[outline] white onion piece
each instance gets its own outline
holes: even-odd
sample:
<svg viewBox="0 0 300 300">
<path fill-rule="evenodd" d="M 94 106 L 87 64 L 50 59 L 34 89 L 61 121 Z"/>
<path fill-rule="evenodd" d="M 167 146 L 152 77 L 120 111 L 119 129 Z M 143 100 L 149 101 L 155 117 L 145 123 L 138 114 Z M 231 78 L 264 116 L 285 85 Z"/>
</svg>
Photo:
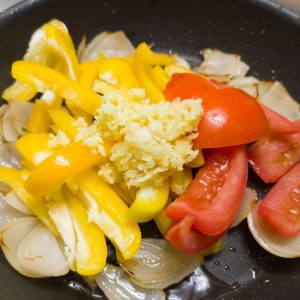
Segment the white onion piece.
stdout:
<svg viewBox="0 0 300 300">
<path fill-rule="evenodd" d="M 176 64 L 190 69 L 191 67 L 187 60 L 180 56 L 176 54 L 171 55 L 175 58 L 176 62 Z"/>
<path fill-rule="evenodd" d="M 83 36 L 77 48 L 77 51 L 76 49 L 78 60 L 79 58 L 80 62 L 83 55 L 86 48 L 86 36 Z"/>
<path fill-rule="evenodd" d="M 225 53 L 215 49 L 206 49 L 202 52 L 204 60 L 200 66 L 198 72 L 206 76 L 211 77 L 222 82 L 226 82 L 233 78 L 238 77 L 244 77 L 249 70 L 249 66 L 240 60 L 240 56 L 238 55 Z"/>
<path fill-rule="evenodd" d="M 8 109 L 8 105 L 6 104 L 4 104 L 0 106 L 0 142 L 5 142 L 5 140 L 3 132 L 3 117 L 5 113 Z"/>
<path fill-rule="evenodd" d="M 109 300 L 162 300 L 166 299 L 165 293 L 161 290 L 145 289 L 135 284 L 129 280 L 125 273 L 121 268 L 111 265 L 107 264 L 101 273 L 98 274 L 95 278 L 96 282 L 100 288 L 104 293 Z"/>
<path fill-rule="evenodd" d="M 14 125 L 14 120 L 12 116 L 11 112 L 8 108 L 4 114 L 2 120 L 2 129 L 4 140 L 9 142 L 13 142 L 17 140 L 19 136 L 19 134 L 16 129 Z"/>
<path fill-rule="evenodd" d="M 47 227 L 40 223 L 35 229 L 30 232 L 20 244 L 17 252 L 17 256 L 21 266 L 28 270 L 37 276 L 40 277 L 61 276 L 67 274 L 69 270 L 68 262 L 64 255 L 62 250 L 56 237 Z"/>
<path fill-rule="evenodd" d="M 255 190 L 247 187 L 246 189 L 242 203 L 238 213 L 233 221 L 231 225 L 231 229 L 232 228 L 240 224 L 243 220 L 247 218 L 248 215 L 252 210 L 255 206 L 257 201 L 257 194 Z"/>
<path fill-rule="evenodd" d="M 260 217 L 257 212 L 257 207 L 255 207 L 247 217 L 248 225 L 251 232 L 256 241 L 267 251 L 277 256 L 287 258 L 292 258 L 300 256 L 300 235 L 294 238 L 285 238 L 281 236 L 269 228 L 263 221 Z"/>
<path fill-rule="evenodd" d="M 10 191 L 10 192 L 6 194 L 4 198 L 6 203 L 18 211 L 28 215 L 33 215 L 32 211 L 28 208 L 20 198 L 14 191 Z"/>
<path fill-rule="evenodd" d="M 253 77 L 243 77 L 241 78 L 235 78 L 232 80 L 228 82 L 228 85 L 232 87 L 237 88 L 242 90 L 251 96 L 255 98 L 259 97 L 258 96 L 258 88 L 259 80 Z"/>
<path fill-rule="evenodd" d="M 197 267 L 203 263 L 203 258 L 198 256 L 187 255 L 171 247 L 168 242 L 162 239 L 155 239 L 147 238 L 142 240 L 141 246 L 138 252 L 132 259 L 124 260 L 118 255 L 119 262 L 122 268 L 131 280 L 138 285 L 145 288 L 163 289 L 182 280 L 184 278 L 193 272 Z"/>
<path fill-rule="evenodd" d="M 6 203 L 2 194 L 0 194 L 0 230 L 7 224 L 12 222 L 21 217 L 24 217 L 24 214 L 17 210 L 13 207 Z"/>
<path fill-rule="evenodd" d="M 128 56 L 133 55 L 135 49 L 129 40 L 126 36 L 123 31 L 118 31 L 111 33 L 107 32 L 103 32 L 95 36 L 91 42 L 87 46 L 81 58 L 81 62 L 85 62 L 97 59 L 99 54 L 99 53 L 103 53 L 107 58 L 114 57 L 124 57 Z"/>
<path fill-rule="evenodd" d="M 28 124 L 30 116 L 32 111 L 33 105 L 33 103 L 29 102 L 24 102 L 14 100 L 16 101 L 11 101 L 9 104 L 9 109 L 11 113 L 13 120 L 14 125 L 17 131 L 20 135 L 23 135 L 27 133 L 28 129 Z"/>
<path fill-rule="evenodd" d="M 290 96 L 288 92 L 282 84 L 278 81 L 274 82 L 265 81 L 261 81 L 259 87 L 259 91 L 258 100 L 262 103 L 267 106 L 274 111 L 282 115 L 292 121 L 300 119 L 300 115 L 299 104 Z"/>
<path fill-rule="evenodd" d="M 0 166 L 18 169 L 21 169 L 21 163 L 20 165 L 21 156 L 16 148 L 15 143 L 11 142 L 7 143 L 0 144 Z"/>
<path fill-rule="evenodd" d="M 38 277 L 33 273 L 29 271 L 21 265 L 18 259 L 17 254 L 19 247 L 21 243 L 25 238 L 38 224 L 38 219 L 33 217 L 24 217 L 16 220 L 11 223 L 7 224 L 1 231 L 1 247 L 6 258 L 10 265 L 17 271 L 21 274 L 30 277 Z"/>
</svg>

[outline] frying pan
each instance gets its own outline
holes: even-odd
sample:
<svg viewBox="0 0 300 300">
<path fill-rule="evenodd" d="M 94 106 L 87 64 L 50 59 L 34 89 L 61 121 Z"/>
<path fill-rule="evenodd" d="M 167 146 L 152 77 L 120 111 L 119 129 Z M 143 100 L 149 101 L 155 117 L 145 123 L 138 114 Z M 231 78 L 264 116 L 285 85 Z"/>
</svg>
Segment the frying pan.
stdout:
<svg viewBox="0 0 300 300">
<path fill-rule="evenodd" d="M 166 52 L 171 50 L 182 55 L 195 64 L 200 62 L 199 50 L 207 47 L 220 49 L 224 51 L 241 54 L 243 58 L 251 67 L 251 74 L 262 79 L 276 79 L 282 81 L 295 99 L 300 99 L 300 19 L 294 14 L 266 0 L 186 0 L 182 1 L 170 0 L 103 0 L 36 0 L 27 0 L 0 14 L 0 91 L 11 82 L 10 73 L 11 62 L 22 57 L 32 32 L 43 23 L 53 18 L 58 18 L 66 23 L 77 45 L 85 33 L 88 39 L 103 30 L 113 31 L 123 29 L 135 45 L 143 41 L 153 44 L 156 51 Z M 179 295 L 177 299 L 226 299 L 284 299 L 295 300 L 300 298 L 300 259 L 282 259 L 265 252 L 252 238 L 244 221 L 239 227 L 231 230 L 222 251 L 218 254 L 207 258 L 205 266 L 214 287 L 207 294 L 197 291 L 197 284 L 189 292 L 181 287 L 193 281 L 189 277 L 182 283 L 172 287 Z M 1 253 L 0 258 L 0 299 L 11 300 L 20 299 L 43 300 L 64 299 L 104 299 L 100 292 L 93 296 L 87 286 L 74 274 L 54 279 L 30 279 L 21 276 L 11 269 Z M 254 174 L 250 173 L 249 178 L 250 182 L 262 197 L 270 187 L 262 183 Z M 158 236 L 152 223 L 142 226 L 146 236 Z M 220 290 L 227 292 L 218 296 Z"/>
</svg>

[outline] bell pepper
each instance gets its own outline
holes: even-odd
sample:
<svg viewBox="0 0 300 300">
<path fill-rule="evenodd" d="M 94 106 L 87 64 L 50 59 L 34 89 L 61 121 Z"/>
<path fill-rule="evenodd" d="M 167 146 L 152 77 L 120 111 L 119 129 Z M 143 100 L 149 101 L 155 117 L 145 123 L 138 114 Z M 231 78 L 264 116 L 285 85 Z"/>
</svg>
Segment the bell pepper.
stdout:
<svg viewBox="0 0 300 300">
<path fill-rule="evenodd" d="M 142 187 L 137 191 L 136 196 L 134 201 L 130 207 L 129 212 L 129 216 L 131 220 L 138 222 L 145 222 L 149 221 L 155 217 L 163 208 L 168 200 L 169 192 L 169 182 L 165 182 L 160 186 L 146 186 Z"/>
<path fill-rule="evenodd" d="M 175 193 L 175 198 L 180 195 L 186 191 L 186 189 L 193 179 L 193 176 L 191 168 L 187 167 L 184 167 L 184 169 L 176 172 L 172 175 L 171 182 L 170 186 L 173 193 Z"/>
<path fill-rule="evenodd" d="M 16 79 L 35 88 L 40 92 L 43 92 L 48 89 L 66 99 L 72 103 L 90 114 L 94 114 L 99 106 L 101 105 L 101 100 L 100 96 L 96 93 L 84 87 L 62 74 L 52 69 L 42 65 L 28 62 L 24 61 L 15 61 L 12 66 L 12 76 Z"/>
<path fill-rule="evenodd" d="M 158 65 L 156 65 L 152 70 L 153 78 L 155 82 L 162 92 L 163 91 L 164 91 L 168 82 L 169 82 L 170 78 L 166 73 L 162 67 Z"/>
<path fill-rule="evenodd" d="M 185 165 L 191 168 L 198 168 L 204 165 L 205 162 L 203 154 L 201 150 L 199 150 L 199 152 L 196 158 L 192 161 Z"/>
<path fill-rule="evenodd" d="M 162 236 L 164 236 L 171 226 L 172 224 L 172 220 L 169 218 L 165 216 L 165 212 L 168 206 L 171 202 L 171 201 L 169 198 L 163 209 L 155 216 L 154 221 Z"/>
<path fill-rule="evenodd" d="M 54 152 L 54 153 L 33 169 L 25 184 L 26 189 L 32 194 L 36 196 L 42 196 L 49 192 L 60 185 L 67 179 L 97 164 L 104 163 L 108 158 L 98 154 L 94 155 L 86 146 L 84 146 L 79 143 L 73 143 L 59 149 Z M 104 145 L 107 154 L 109 150 L 109 145 Z"/>
<path fill-rule="evenodd" d="M 169 77 L 172 77 L 173 74 L 178 73 L 192 73 L 194 72 L 190 69 L 186 67 L 176 64 L 172 64 L 170 65 L 169 65 L 165 67 L 165 71 Z"/>
<path fill-rule="evenodd" d="M 137 48 L 134 55 L 134 67 L 133 65 L 135 75 L 141 87 L 145 89 L 146 95 L 153 103 L 164 101 L 165 99 L 163 92 L 159 88 L 155 82 L 152 72 L 152 67 L 156 64 L 155 55 L 145 43 L 141 43 Z"/>
<path fill-rule="evenodd" d="M 82 117 L 84 118 L 88 125 L 93 123 L 93 115 L 87 112 L 76 105 L 70 100 L 66 99 L 65 103 L 67 107 L 70 112 L 75 118 Z"/>
<path fill-rule="evenodd" d="M 12 188 L 16 194 L 17 194 L 27 207 L 29 207 L 34 214 L 54 233 L 58 236 L 58 232 L 55 226 L 48 213 L 46 202 L 44 198 L 38 198 L 34 197 L 30 194 L 27 191 L 24 187 L 25 180 L 22 176 L 21 172 L 15 169 L 3 167 L 0 167 L 0 180 Z"/>
<path fill-rule="evenodd" d="M 32 133 L 46 133 L 49 129 L 52 123 L 47 110 L 48 110 L 48 106 L 46 102 L 40 100 L 36 100 L 33 107 L 32 112 L 30 116 L 28 127 L 28 131 Z"/>
<path fill-rule="evenodd" d="M 66 134 L 67 134 L 70 139 L 74 140 L 77 133 L 77 131 L 76 127 L 71 123 L 75 121 L 75 120 L 72 116 L 65 111 L 61 109 L 49 109 L 48 112 L 50 117 L 55 125 Z"/>
<path fill-rule="evenodd" d="M 128 208 L 124 202 L 119 197 L 108 184 L 104 183 L 94 171 L 90 170 L 75 177 L 74 179 L 80 187 L 80 191 L 78 195 L 86 207 L 89 211 L 89 218 L 99 226 L 104 233 L 121 253 L 124 259 L 129 259 L 133 257 L 139 249 L 141 241 L 141 233 L 138 224 L 130 220 L 128 216 Z"/>
<path fill-rule="evenodd" d="M 170 55 L 163 53 L 154 53 L 155 59 L 156 64 L 161 66 L 165 66 L 173 64 L 176 62 L 176 59 Z"/>
<path fill-rule="evenodd" d="M 27 134 L 23 136 L 20 137 L 16 142 L 16 147 L 19 152 L 26 161 L 27 162 L 29 162 L 31 166 L 33 166 L 39 164 L 43 161 L 53 153 L 53 150 L 49 149 L 48 144 L 51 138 L 49 134 L 43 133 L 39 133 L 35 134 L 33 133 L 31 134 Z"/>
<path fill-rule="evenodd" d="M 63 191 L 68 203 L 73 221 L 75 232 L 77 237 L 76 258 L 76 269 L 78 274 L 85 276 L 89 276 L 94 275 L 102 271 L 103 268 L 105 267 L 107 255 L 107 248 L 105 238 L 103 233 L 99 227 L 94 223 L 89 221 L 87 212 L 85 207 L 80 200 L 67 189 L 64 189 Z"/>
</svg>

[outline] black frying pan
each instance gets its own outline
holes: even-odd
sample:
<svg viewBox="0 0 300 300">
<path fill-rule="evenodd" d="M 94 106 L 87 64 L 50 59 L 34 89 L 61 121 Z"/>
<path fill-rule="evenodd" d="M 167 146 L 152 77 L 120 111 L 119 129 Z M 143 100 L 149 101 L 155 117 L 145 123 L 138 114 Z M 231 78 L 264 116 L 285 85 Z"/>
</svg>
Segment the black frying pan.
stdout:
<svg viewBox="0 0 300 300">
<path fill-rule="evenodd" d="M 251 67 L 252 74 L 262 79 L 277 79 L 283 82 L 294 97 L 300 99 L 300 19 L 292 13 L 282 9 L 268 1 L 244 0 L 142 0 L 138 1 L 112 0 L 42 0 L 38 1 L 26 0 L 0 15 L 0 91 L 10 83 L 10 68 L 11 62 L 22 57 L 32 32 L 43 23 L 52 18 L 58 18 L 66 23 L 77 44 L 85 33 L 89 39 L 102 30 L 114 31 L 122 28 L 136 45 L 142 41 L 154 44 L 155 50 L 162 51 L 174 50 L 194 62 L 200 62 L 199 50 L 208 47 L 214 47 L 226 51 L 241 54 L 243 58 Z M 293 300 L 300 299 L 300 259 L 291 260 L 278 258 L 264 251 L 252 238 L 245 223 L 232 230 L 221 253 L 207 259 L 205 265 L 207 270 L 223 281 L 230 285 L 237 283 L 231 288 L 215 280 L 216 289 L 207 294 L 207 298 L 226 299 L 285 299 Z M 10 268 L 1 254 L 0 259 L 0 299 L 6 300 L 25 299 L 35 300 L 74 299 L 90 299 L 92 296 L 76 275 L 72 274 L 63 278 L 39 280 L 22 277 Z M 254 175 L 250 173 L 250 180 L 262 196 L 269 187 L 265 185 Z M 157 235 L 152 224 L 144 226 L 146 235 Z M 217 296 L 215 292 L 226 289 L 227 293 Z M 192 299 L 199 299 L 203 294 L 194 293 Z M 70 288 L 65 285 L 80 289 L 81 293 Z M 185 295 L 182 289 L 181 299 Z M 101 298 L 100 292 L 96 298 Z"/>
</svg>

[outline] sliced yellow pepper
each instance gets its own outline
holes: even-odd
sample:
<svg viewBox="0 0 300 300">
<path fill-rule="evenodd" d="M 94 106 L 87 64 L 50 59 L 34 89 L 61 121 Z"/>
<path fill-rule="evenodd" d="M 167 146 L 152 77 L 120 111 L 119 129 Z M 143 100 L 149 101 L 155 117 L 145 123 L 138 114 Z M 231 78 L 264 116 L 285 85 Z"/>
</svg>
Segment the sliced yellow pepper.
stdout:
<svg viewBox="0 0 300 300">
<path fill-rule="evenodd" d="M 90 170 L 75 177 L 76 181 L 80 187 L 80 191 L 79 196 L 89 211 L 89 216 L 100 228 L 111 241 L 120 251 L 124 259 L 129 259 L 133 257 L 139 249 L 141 241 L 141 233 L 138 224 L 130 220 L 128 216 L 128 208 L 126 205 L 112 189 L 109 185 L 103 182 L 95 172 Z"/>
<path fill-rule="evenodd" d="M 78 143 L 70 144 L 57 150 L 50 156 L 34 168 L 27 180 L 25 184 L 26 189 L 32 194 L 36 196 L 42 196 L 49 192 L 63 183 L 66 179 L 79 173 L 97 164 L 103 163 L 108 159 L 98 154 L 94 155 L 88 148 Z M 107 151 L 109 150 L 109 146 L 105 145 Z"/>
<path fill-rule="evenodd" d="M 76 127 L 72 124 L 75 120 L 72 116 L 65 111 L 61 109 L 49 109 L 48 112 L 50 117 L 55 125 L 66 134 L 67 134 L 70 139 L 74 140 L 77 133 L 77 131 Z"/>
<path fill-rule="evenodd" d="M 67 99 L 65 103 L 67 107 L 70 112 L 75 118 L 82 117 L 84 118 L 88 125 L 93 123 L 93 115 L 80 108 L 71 101 Z"/>
<path fill-rule="evenodd" d="M 178 73 L 192 73 L 194 72 L 190 69 L 180 65 L 176 64 L 173 64 L 169 65 L 165 67 L 165 71 L 167 74 L 167 75 L 171 77 L 173 74 Z"/>
<path fill-rule="evenodd" d="M 33 166 L 39 164 L 43 161 L 53 153 L 53 150 L 49 149 L 48 144 L 51 138 L 49 134 L 42 133 L 39 133 L 35 134 L 27 134 L 23 136 L 20 137 L 16 142 L 16 148 L 25 159 L 28 162 Z"/>
<path fill-rule="evenodd" d="M 137 48 L 134 55 L 134 71 L 135 75 L 139 82 L 142 88 L 145 88 L 146 96 L 154 103 L 160 102 L 166 100 L 163 93 L 156 84 L 152 72 L 152 67 L 156 64 L 155 55 L 145 43 L 141 43 Z"/>
<path fill-rule="evenodd" d="M 161 90 L 162 91 L 164 91 L 168 82 L 169 82 L 170 78 L 166 73 L 162 67 L 158 65 L 157 65 L 152 69 L 153 77 L 157 85 Z"/>
<path fill-rule="evenodd" d="M 111 58 L 106 60 L 100 65 L 99 70 L 99 78 L 104 80 L 106 75 L 108 78 L 107 82 L 110 83 L 109 78 L 111 75 L 111 80 L 115 80 L 117 85 L 121 87 L 125 87 L 127 89 L 135 88 L 139 87 L 139 85 L 132 68 L 130 64 L 124 60 L 119 58 Z"/>
<path fill-rule="evenodd" d="M 25 180 L 23 179 L 22 175 L 19 170 L 4 167 L 0 167 L 0 181 L 1 181 L 10 186 L 25 204 L 26 206 L 30 208 L 33 213 L 54 233 L 58 236 L 58 232 L 55 226 L 48 213 L 46 202 L 44 198 L 36 198 L 29 194 L 24 187 Z"/>
<path fill-rule="evenodd" d="M 12 85 L 5 89 L 1 97 L 7 101 L 10 101 L 17 100 L 25 102 L 29 101 L 36 95 L 37 91 L 36 89 L 31 87 L 18 81 L 15 81 Z"/>
<path fill-rule="evenodd" d="M 42 65 L 37 64 L 24 61 L 15 61 L 12 66 L 12 76 L 16 79 L 31 86 L 35 88 L 40 92 L 43 92 L 47 90 L 50 90 L 60 96 L 68 100 L 73 104 L 77 106 L 85 111 L 89 113 L 94 114 L 101 103 L 101 99 L 98 94 L 82 86 L 69 78 L 58 72 L 52 69 Z"/>
<path fill-rule="evenodd" d="M 191 168 L 198 168 L 204 165 L 205 162 L 203 154 L 201 150 L 199 150 L 199 152 L 196 158 L 192 161 L 185 165 Z"/>
<path fill-rule="evenodd" d="M 106 263 L 107 253 L 107 248 L 105 239 L 103 233 L 97 225 L 93 223 L 88 221 L 88 216 L 86 208 L 78 198 L 65 188 L 64 193 L 66 197 L 70 209 L 77 238 L 76 261 L 76 267 L 77 271 L 80 275 L 89 276 L 94 275 L 102 271 Z"/>
<path fill-rule="evenodd" d="M 40 100 L 36 100 L 33 107 L 32 112 L 30 116 L 28 127 L 28 131 L 32 133 L 46 133 L 49 129 L 52 123 L 48 113 L 48 106 L 46 102 Z"/>
<path fill-rule="evenodd" d="M 176 59 L 170 55 L 163 53 L 156 53 L 154 54 L 155 56 L 155 60 L 158 65 L 166 66 L 169 65 L 174 64 L 176 61 Z"/>
<path fill-rule="evenodd" d="M 129 216 L 133 221 L 140 222 L 145 222 L 149 221 L 155 217 L 163 208 L 168 200 L 169 192 L 169 184 L 170 183 L 166 182 L 160 186 L 145 186 L 140 188 L 137 193 L 134 201 L 130 207 L 129 212 Z"/>
<path fill-rule="evenodd" d="M 154 221 L 159 230 L 162 235 L 163 236 L 164 236 L 172 224 L 172 220 L 169 218 L 165 216 L 165 212 L 168 206 L 171 202 L 171 201 L 169 198 L 163 209 L 158 213 L 154 219 Z"/>
</svg>

